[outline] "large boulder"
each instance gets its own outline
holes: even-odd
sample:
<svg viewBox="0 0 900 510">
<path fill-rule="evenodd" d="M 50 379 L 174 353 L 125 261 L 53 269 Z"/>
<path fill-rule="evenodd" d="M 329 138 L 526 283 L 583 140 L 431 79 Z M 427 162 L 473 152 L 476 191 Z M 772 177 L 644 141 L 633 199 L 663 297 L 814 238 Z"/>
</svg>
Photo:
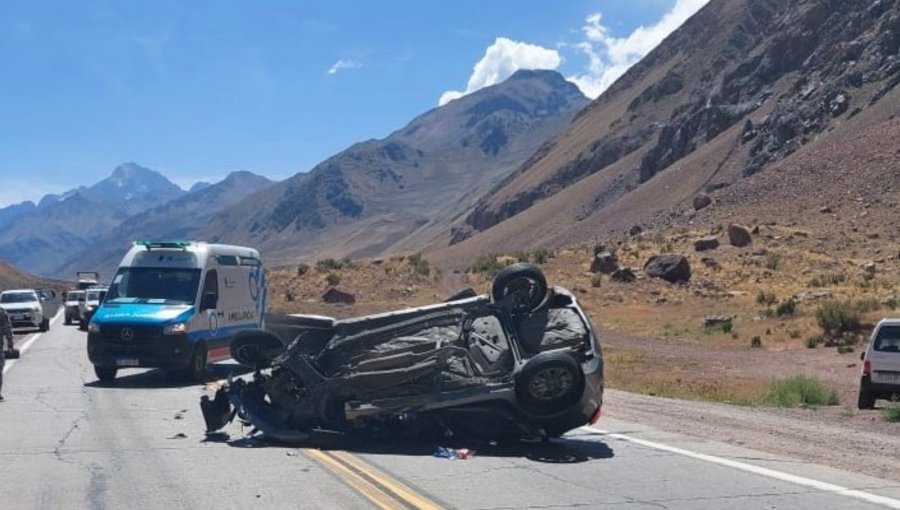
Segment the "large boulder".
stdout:
<svg viewBox="0 0 900 510">
<path fill-rule="evenodd" d="M 615 255 L 614 255 L 609 252 L 601 252 L 595 256 L 590 268 L 591 272 L 596 273 L 612 274 L 614 272 L 618 269 L 618 261 Z"/>
<path fill-rule="evenodd" d="M 694 197 L 693 202 L 693 208 L 698 211 L 707 207 L 712 204 L 713 200 L 710 196 L 704 193 L 700 193 Z"/>
<path fill-rule="evenodd" d="M 713 235 L 710 235 L 697 240 L 694 243 L 694 247 L 696 251 L 701 252 L 706 251 L 713 250 L 719 247 L 719 242 L 717 236 Z"/>
<path fill-rule="evenodd" d="M 687 258 L 683 255 L 671 253 L 651 257 L 645 265 L 644 270 L 647 275 L 653 277 L 663 279 L 671 283 L 688 282 L 691 277 L 691 269 Z"/>
<path fill-rule="evenodd" d="M 744 247 L 748 246 L 752 243 L 752 239 L 750 229 L 745 226 L 738 224 L 731 224 L 728 228 L 728 234 L 729 242 L 732 246 L 739 247 Z"/>
<path fill-rule="evenodd" d="M 322 300 L 327 303 L 336 304 L 344 304 L 351 305 L 356 303 L 356 299 L 354 294 L 341 290 L 335 287 L 330 287 L 322 296 Z"/>
</svg>

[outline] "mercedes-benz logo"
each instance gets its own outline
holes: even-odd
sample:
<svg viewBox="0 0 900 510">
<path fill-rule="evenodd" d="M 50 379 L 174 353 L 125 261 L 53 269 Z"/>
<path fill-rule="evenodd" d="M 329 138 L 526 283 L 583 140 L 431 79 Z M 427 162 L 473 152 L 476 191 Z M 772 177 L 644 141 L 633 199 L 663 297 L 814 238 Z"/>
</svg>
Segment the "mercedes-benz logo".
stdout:
<svg viewBox="0 0 900 510">
<path fill-rule="evenodd" d="M 122 340 L 128 342 L 128 341 L 132 341 L 134 337 L 134 333 L 133 329 L 128 327 L 125 327 L 121 329 L 120 336 Z"/>
</svg>

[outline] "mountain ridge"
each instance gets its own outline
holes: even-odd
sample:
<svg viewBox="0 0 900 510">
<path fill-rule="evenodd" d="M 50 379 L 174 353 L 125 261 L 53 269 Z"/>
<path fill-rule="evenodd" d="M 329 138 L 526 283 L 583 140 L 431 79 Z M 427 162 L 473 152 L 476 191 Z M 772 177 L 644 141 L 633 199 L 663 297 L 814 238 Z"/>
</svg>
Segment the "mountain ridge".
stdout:
<svg viewBox="0 0 900 510">
<path fill-rule="evenodd" d="M 505 81 L 424 112 L 382 139 L 359 142 L 319 163 L 313 170 L 296 175 L 216 216 L 201 234 L 211 240 L 255 245 L 277 261 L 326 256 L 373 256 L 390 251 L 418 251 L 447 235 L 473 199 L 532 154 L 537 147 L 564 126 L 588 101 L 575 86 L 553 71 L 519 72 Z"/>
<path fill-rule="evenodd" d="M 712 0 L 574 119 L 570 127 L 546 144 L 538 153 L 474 206 L 460 230 L 442 247 L 433 247 L 437 260 L 467 260 L 505 244 L 512 250 L 549 244 L 557 246 L 586 239 L 619 235 L 635 224 L 677 225 L 692 219 L 690 201 L 697 192 L 717 193 L 796 155 L 804 148 L 852 134 L 853 119 L 876 105 L 894 112 L 898 107 L 887 99 L 900 80 L 900 4 L 896 2 L 845 2 Z"/>
</svg>

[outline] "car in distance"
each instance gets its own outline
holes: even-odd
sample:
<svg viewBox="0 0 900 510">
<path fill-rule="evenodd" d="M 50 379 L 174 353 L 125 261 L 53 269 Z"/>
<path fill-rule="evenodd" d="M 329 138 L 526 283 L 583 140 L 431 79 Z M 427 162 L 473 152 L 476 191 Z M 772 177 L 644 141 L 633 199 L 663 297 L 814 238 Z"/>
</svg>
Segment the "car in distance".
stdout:
<svg viewBox="0 0 900 510">
<path fill-rule="evenodd" d="M 858 409 L 874 409 L 876 399 L 894 399 L 900 396 L 900 319 L 884 319 L 878 323 L 873 331 L 866 349 L 860 357 L 863 362 L 858 399 Z"/>
<path fill-rule="evenodd" d="M 590 321 L 571 292 L 557 287 L 550 290 L 540 269 L 529 264 L 514 264 L 497 275 L 490 296 L 459 297 L 437 304 L 342 320 L 310 315 L 268 316 L 265 331 L 247 331 L 237 334 L 231 344 L 232 357 L 255 370 L 251 379 L 231 379 L 213 397 L 203 396 L 200 402 L 208 433 L 222 428 L 237 415 L 272 440 L 294 444 L 358 437 L 478 438 L 501 441 L 538 440 L 555 437 L 599 419 L 603 392 L 603 364 L 601 347 Z"/>
<path fill-rule="evenodd" d="M 41 300 L 37 292 L 32 289 L 20 289 L 16 290 L 8 290 L 0 293 L 0 305 L 6 312 L 13 328 L 37 328 L 42 332 L 49 331 L 49 319 L 44 316 Z"/>
<path fill-rule="evenodd" d="M 76 322 L 80 322 L 81 317 L 80 306 L 80 302 L 83 302 L 85 297 L 85 291 L 81 290 L 68 291 L 64 304 L 65 324 L 70 325 Z"/>
<path fill-rule="evenodd" d="M 91 319 L 96 310 L 97 310 L 104 300 L 107 293 L 107 288 L 103 287 L 95 287 L 86 289 L 83 308 L 80 317 L 79 325 L 81 330 L 86 330 Z"/>
</svg>

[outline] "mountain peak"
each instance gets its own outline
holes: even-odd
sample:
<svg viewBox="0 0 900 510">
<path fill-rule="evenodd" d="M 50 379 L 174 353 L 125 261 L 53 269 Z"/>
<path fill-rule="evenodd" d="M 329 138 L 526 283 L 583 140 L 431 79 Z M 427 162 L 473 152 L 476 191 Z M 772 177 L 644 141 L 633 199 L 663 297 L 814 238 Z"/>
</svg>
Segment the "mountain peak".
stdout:
<svg viewBox="0 0 900 510">
<path fill-rule="evenodd" d="M 133 178 L 145 174 L 158 174 L 157 172 L 133 162 L 126 162 L 117 166 L 113 171 L 111 175 L 112 178 L 124 179 Z"/>
<path fill-rule="evenodd" d="M 554 70 L 544 69 L 519 69 L 512 74 L 506 81 L 509 82 L 520 80 L 540 80 L 550 84 L 554 84 L 564 86 L 569 83 L 561 74 Z"/>
<path fill-rule="evenodd" d="M 130 200 L 136 197 L 155 196 L 167 199 L 175 198 L 184 192 L 181 188 L 170 181 L 164 176 L 156 171 L 132 162 L 127 162 L 117 166 L 110 176 L 89 188 L 90 193 L 120 200 Z"/>
</svg>

